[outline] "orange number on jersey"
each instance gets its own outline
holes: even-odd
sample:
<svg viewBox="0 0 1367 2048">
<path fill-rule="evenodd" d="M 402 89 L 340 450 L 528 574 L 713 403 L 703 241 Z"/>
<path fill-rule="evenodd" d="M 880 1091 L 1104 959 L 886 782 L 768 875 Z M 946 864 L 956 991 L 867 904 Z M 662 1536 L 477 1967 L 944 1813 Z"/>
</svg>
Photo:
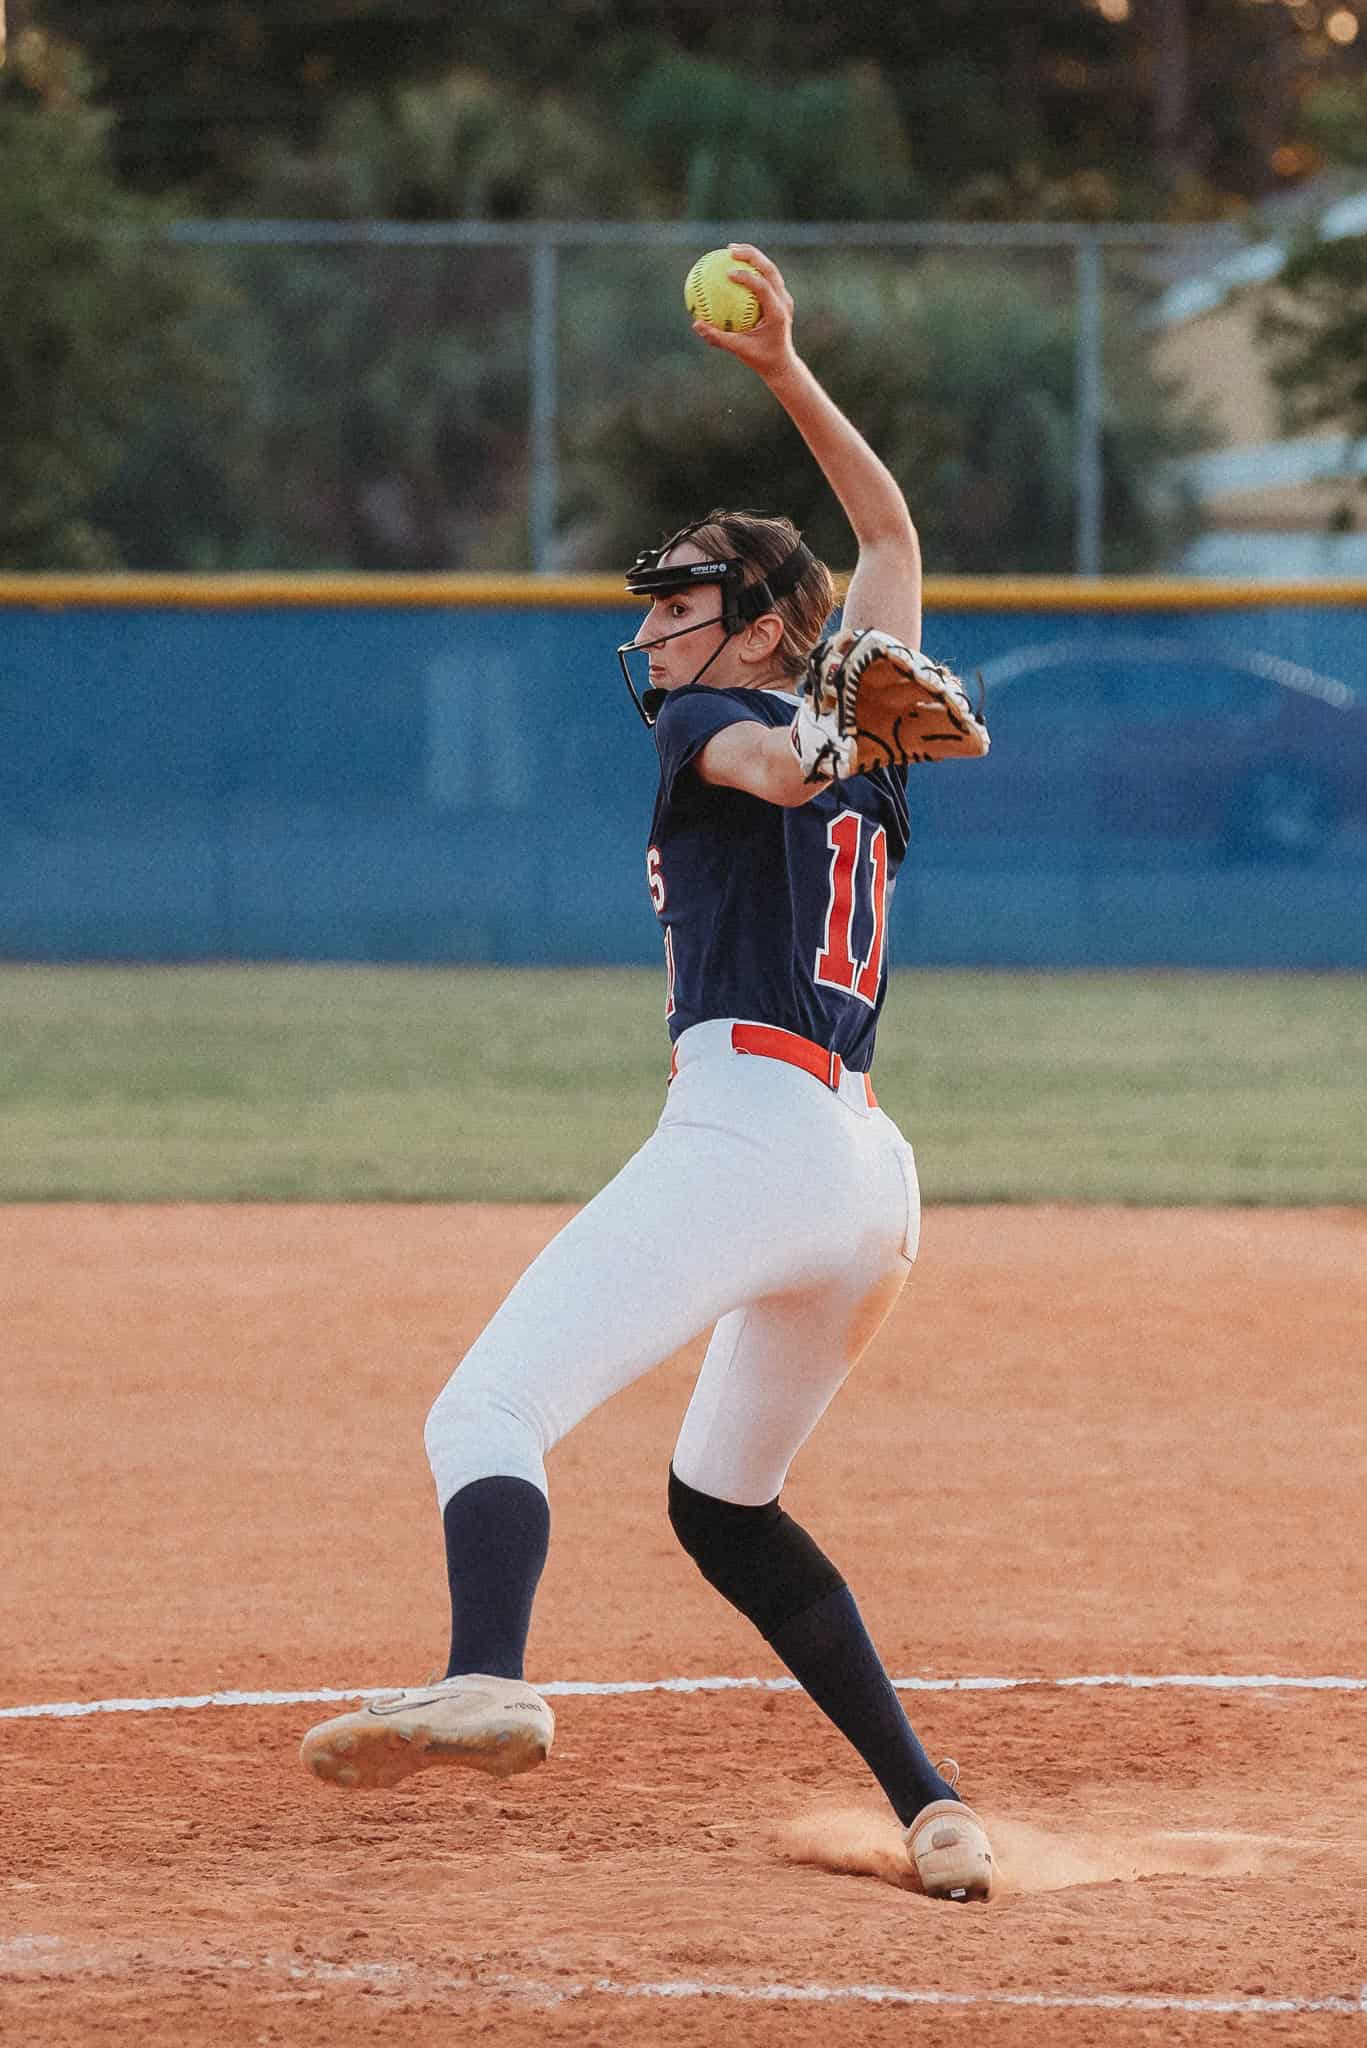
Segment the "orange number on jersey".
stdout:
<svg viewBox="0 0 1367 2048">
<path fill-rule="evenodd" d="M 831 852 L 830 876 L 823 942 L 815 963 L 814 978 L 818 983 L 852 994 L 871 1007 L 876 1005 L 882 974 L 885 948 L 888 857 L 886 830 L 881 826 L 873 826 L 868 851 L 873 928 L 868 953 L 862 960 L 854 959 L 852 935 L 855 906 L 855 880 L 862 847 L 863 820 L 857 812 L 843 810 L 828 824 L 827 837 Z"/>
</svg>

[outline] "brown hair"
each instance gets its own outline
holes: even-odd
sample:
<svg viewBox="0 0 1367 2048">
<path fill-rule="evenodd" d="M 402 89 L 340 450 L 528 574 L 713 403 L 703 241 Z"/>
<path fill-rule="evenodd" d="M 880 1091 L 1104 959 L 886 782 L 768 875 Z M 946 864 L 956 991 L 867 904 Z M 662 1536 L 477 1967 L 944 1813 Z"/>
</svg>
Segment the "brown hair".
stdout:
<svg viewBox="0 0 1367 2048">
<path fill-rule="evenodd" d="M 744 583 L 747 587 L 763 579 L 789 555 L 801 537 L 791 519 L 748 511 L 713 509 L 706 517 L 674 534 L 661 552 L 687 541 L 699 548 L 707 559 L 740 559 L 745 565 Z M 791 592 L 775 600 L 773 608 L 783 621 L 784 631 L 775 657 L 786 672 L 795 675 L 801 671 L 836 601 L 833 579 L 827 565 L 814 557 Z"/>
</svg>

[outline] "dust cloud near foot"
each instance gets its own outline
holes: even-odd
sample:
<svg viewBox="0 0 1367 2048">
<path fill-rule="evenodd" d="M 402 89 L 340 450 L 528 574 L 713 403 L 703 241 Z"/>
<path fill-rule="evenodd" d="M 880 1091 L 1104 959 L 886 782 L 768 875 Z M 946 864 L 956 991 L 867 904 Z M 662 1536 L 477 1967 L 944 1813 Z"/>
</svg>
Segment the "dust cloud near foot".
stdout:
<svg viewBox="0 0 1367 2048">
<path fill-rule="evenodd" d="M 995 1816 L 978 1808 L 993 1844 L 999 1893 L 1035 1893 L 1163 1875 L 1241 1876 L 1261 1873 L 1272 1861 L 1280 1845 L 1271 1837 L 1224 1831 L 1086 1832 L 1070 1828 L 1052 1829 Z M 775 1833 L 774 1848 L 785 1861 L 812 1865 L 832 1872 L 871 1877 L 912 1891 L 919 1889 L 894 1815 L 878 1810 L 843 1807 L 813 1810 L 784 1823 Z"/>
<path fill-rule="evenodd" d="M 1270 1837 L 1210 1830 L 1165 1832 L 1053 1830 L 1018 1821 L 988 1819 L 1003 1891 L 1038 1892 L 1151 1877 L 1188 1875 L 1233 1876 L 1256 1874 L 1268 1866 L 1279 1845 Z"/>
<path fill-rule="evenodd" d="M 774 1836 L 774 1849 L 785 1861 L 811 1865 L 834 1872 L 873 1877 L 911 1891 L 920 1889 L 907 1854 L 901 1829 L 891 1812 L 840 1807 L 813 1810 L 781 1824 Z"/>
</svg>

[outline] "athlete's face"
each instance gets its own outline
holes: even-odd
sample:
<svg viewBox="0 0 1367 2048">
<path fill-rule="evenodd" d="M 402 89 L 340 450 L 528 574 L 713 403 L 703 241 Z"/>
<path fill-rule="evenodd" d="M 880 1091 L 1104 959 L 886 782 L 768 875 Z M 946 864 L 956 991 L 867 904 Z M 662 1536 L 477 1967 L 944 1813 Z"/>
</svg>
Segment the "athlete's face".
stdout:
<svg viewBox="0 0 1367 2048">
<path fill-rule="evenodd" d="M 702 681 L 722 685 L 726 680 L 725 635 L 721 626 L 722 597 L 716 585 L 655 597 L 636 635 L 635 645 L 647 652 L 650 687 L 669 690 L 689 684 L 706 664 L 710 664 Z M 662 558 L 661 566 L 706 561 L 706 555 L 692 543 L 682 542 Z"/>
</svg>

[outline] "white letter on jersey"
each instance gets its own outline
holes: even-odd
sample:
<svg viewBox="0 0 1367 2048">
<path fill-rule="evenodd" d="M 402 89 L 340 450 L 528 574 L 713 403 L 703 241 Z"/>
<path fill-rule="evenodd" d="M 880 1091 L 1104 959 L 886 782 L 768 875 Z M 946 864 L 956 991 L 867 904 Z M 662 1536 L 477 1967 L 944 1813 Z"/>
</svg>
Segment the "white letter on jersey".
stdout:
<svg viewBox="0 0 1367 2048">
<path fill-rule="evenodd" d="M 653 905 L 657 915 L 662 914 L 666 901 L 665 885 L 660 865 L 660 857 L 658 849 L 653 845 L 648 848 L 646 859 L 647 882 Z"/>
</svg>

